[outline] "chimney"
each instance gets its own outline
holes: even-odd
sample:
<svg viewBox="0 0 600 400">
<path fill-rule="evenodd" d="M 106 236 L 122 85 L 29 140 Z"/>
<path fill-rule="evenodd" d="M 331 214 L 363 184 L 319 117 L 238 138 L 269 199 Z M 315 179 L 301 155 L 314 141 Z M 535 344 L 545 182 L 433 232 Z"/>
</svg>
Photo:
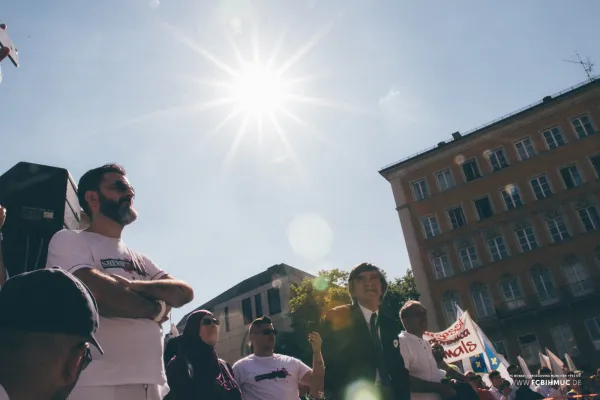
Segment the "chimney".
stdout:
<svg viewBox="0 0 600 400">
<path fill-rule="evenodd" d="M 438 143 L 437 146 L 437 147 L 441 147 L 447 144 L 446 143 L 445 141 L 444 141 L 442 141 Z"/>
<path fill-rule="evenodd" d="M 553 99 L 552 96 L 545 96 L 543 99 L 543 103 L 545 103 L 549 102 Z"/>
<path fill-rule="evenodd" d="M 458 140 L 462 138 L 462 136 L 459 131 L 452 133 L 452 136 L 454 140 Z"/>
</svg>

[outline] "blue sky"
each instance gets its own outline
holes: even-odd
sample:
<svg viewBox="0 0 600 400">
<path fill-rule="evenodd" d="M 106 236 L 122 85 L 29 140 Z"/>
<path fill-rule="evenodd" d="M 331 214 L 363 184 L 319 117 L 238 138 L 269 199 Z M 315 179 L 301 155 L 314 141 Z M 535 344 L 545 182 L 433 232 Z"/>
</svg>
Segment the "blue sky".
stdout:
<svg viewBox="0 0 600 400">
<path fill-rule="evenodd" d="M 582 68 L 562 61 L 575 58 L 575 50 L 599 62 L 600 1 L 582 0 L 572 4 L 561 1 L 434 1 L 430 2 L 329 0 L 325 1 L 165 0 L 66 0 L 56 3 L 22 0 L 3 3 L 0 16 L 20 50 L 21 68 L 3 63 L 3 81 L 0 85 L 0 171 L 5 171 L 20 160 L 66 167 L 77 180 L 85 170 L 113 161 L 124 164 L 137 191 L 138 222 L 126 229 L 125 239 L 131 247 L 152 257 L 162 268 L 192 284 L 196 292 L 195 303 L 174 313 L 175 319 L 243 279 L 281 261 L 310 272 L 332 267 L 347 268 L 366 259 L 380 265 L 391 276 L 401 276 L 410 265 L 389 184 L 377 174 L 380 167 L 449 138 L 452 131 L 465 131 L 586 79 Z M 280 80 L 290 86 L 281 104 L 289 113 L 274 110 L 276 124 L 266 118 L 260 130 L 254 113 L 245 110 L 214 131 L 239 102 L 223 104 L 228 92 L 214 81 L 230 83 L 241 69 L 232 42 L 246 60 L 252 61 L 256 42 L 262 66 L 281 42 L 272 65 L 276 70 L 288 65 Z M 239 130 L 247 115 L 250 123 Z"/>
</svg>

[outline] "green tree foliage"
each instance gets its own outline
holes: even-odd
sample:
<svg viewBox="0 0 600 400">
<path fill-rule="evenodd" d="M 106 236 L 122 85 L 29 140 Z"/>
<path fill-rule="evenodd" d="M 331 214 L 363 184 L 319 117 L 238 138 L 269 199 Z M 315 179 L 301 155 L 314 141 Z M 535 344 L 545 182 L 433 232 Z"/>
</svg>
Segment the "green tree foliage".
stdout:
<svg viewBox="0 0 600 400">
<path fill-rule="evenodd" d="M 319 271 L 317 278 L 312 279 L 306 278 L 298 285 L 292 285 L 289 309 L 293 331 L 282 333 L 278 338 L 278 347 L 276 351 L 298 358 L 310 365 L 312 354 L 307 340 L 309 332 L 318 330 L 326 312 L 337 306 L 352 303 L 347 287 L 349 272 L 336 269 L 324 271 Z M 388 291 L 383 300 L 381 310 L 392 317 L 398 318 L 399 311 L 406 300 L 418 298 L 412 271 L 408 270 L 405 276 L 401 278 L 396 278 L 388 282 Z"/>
<path fill-rule="evenodd" d="M 401 278 L 396 278 L 392 281 L 388 281 L 388 290 L 382 302 L 381 308 L 382 312 L 391 317 L 399 320 L 399 311 L 406 301 L 411 300 L 418 300 L 419 294 L 416 289 L 412 270 L 409 269 L 405 275 Z"/>
</svg>

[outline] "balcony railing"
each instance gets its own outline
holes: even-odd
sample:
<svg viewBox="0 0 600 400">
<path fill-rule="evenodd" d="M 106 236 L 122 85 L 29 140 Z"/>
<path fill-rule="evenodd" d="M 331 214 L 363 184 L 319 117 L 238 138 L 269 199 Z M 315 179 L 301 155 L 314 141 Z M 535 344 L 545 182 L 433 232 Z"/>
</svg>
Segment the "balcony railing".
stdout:
<svg viewBox="0 0 600 400">
<path fill-rule="evenodd" d="M 580 281 L 567 284 L 560 287 L 551 289 L 543 293 L 536 293 L 517 298 L 511 299 L 500 303 L 496 305 L 496 314 L 499 318 L 503 318 L 520 314 L 525 312 L 536 311 L 549 307 L 566 305 L 596 296 L 600 296 L 600 276 L 592 276 L 585 280 Z"/>
</svg>

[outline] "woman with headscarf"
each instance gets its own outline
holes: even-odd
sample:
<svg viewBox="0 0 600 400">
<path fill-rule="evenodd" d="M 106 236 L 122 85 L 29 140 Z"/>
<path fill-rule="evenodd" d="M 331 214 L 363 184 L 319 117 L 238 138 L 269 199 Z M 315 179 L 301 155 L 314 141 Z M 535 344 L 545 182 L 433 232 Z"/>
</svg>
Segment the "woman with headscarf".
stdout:
<svg viewBox="0 0 600 400">
<path fill-rule="evenodd" d="M 166 399 L 171 400 L 241 400 L 242 398 L 240 390 L 233 377 L 231 366 L 216 356 L 215 347 L 219 337 L 219 322 L 210 311 L 200 310 L 189 315 L 183 334 L 179 337 L 179 347 L 176 355 L 169 363 L 167 367 L 167 377 L 170 391 Z"/>
</svg>

